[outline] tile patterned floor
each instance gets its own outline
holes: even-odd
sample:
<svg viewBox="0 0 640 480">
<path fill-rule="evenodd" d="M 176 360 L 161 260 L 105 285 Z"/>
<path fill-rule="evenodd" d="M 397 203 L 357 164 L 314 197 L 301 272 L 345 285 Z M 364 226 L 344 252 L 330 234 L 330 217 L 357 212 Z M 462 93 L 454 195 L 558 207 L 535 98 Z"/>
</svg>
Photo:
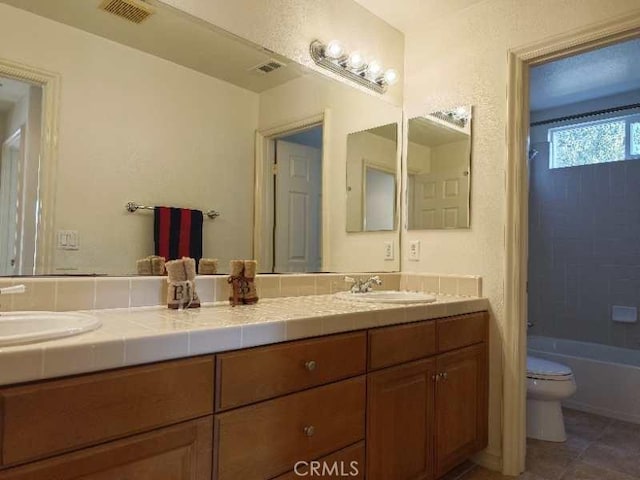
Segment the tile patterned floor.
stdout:
<svg viewBox="0 0 640 480">
<path fill-rule="evenodd" d="M 640 425 L 624 422 L 573 410 L 565 409 L 565 421 L 568 438 L 566 443 L 561 444 L 528 439 L 527 445 L 527 472 L 520 476 L 519 480 L 640 480 Z M 448 476 L 446 480 L 503 480 L 514 479 L 480 467 L 466 466 Z"/>
</svg>

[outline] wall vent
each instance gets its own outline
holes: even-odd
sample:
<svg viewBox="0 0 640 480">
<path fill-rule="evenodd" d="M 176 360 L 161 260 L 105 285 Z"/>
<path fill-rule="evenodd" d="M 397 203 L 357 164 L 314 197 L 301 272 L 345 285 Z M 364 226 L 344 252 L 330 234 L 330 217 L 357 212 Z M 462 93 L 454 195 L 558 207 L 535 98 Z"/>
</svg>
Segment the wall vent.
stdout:
<svg viewBox="0 0 640 480">
<path fill-rule="evenodd" d="M 142 22 L 153 14 L 153 9 L 143 2 L 138 0 L 103 0 L 99 7 L 101 9 L 132 22 L 138 24 Z"/>
<path fill-rule="evenodd" d="M 263 74 L 267 74 L 286 66 L 285 64 L 274 59 L 270 59 L 269 61 L 260 64 L 250 69 L 258 72 Z"/>
</svg>

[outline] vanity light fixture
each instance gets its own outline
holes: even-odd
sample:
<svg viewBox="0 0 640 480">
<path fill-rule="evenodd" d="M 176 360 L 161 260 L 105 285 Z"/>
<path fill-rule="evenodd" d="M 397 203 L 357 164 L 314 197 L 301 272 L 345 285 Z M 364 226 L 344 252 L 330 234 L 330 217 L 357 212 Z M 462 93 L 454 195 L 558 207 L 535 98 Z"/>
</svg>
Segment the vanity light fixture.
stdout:
<svg viewBox="0 0 640 480">
<path fill-rule="evenodd" d="M 465 128 L 471 117 L 471 113 L 464 107 L 459 107 L 452 110 L 440 111 L 435 112 L 429 115 L 445 121 L 462 128 Z"/>
<path fill-rule="evenodd" d="M 356 51 L 347 54 L 342 44 L 338 41 L 334 40 L 325 45 L 325 44 L 318 40 L 314 40 L 310 45 L 310 54 L 315 63 L 341 76 L 349 79 L 361 85 L 369 88 L 379 93 L 385 93 L 389 85 L 396 83 L 398 79 L 398 73 L 393 69 L 384 70 L 380 62 L 374 59 L 367 62 L 364 57 L 360 52 Z"/>
</svg>

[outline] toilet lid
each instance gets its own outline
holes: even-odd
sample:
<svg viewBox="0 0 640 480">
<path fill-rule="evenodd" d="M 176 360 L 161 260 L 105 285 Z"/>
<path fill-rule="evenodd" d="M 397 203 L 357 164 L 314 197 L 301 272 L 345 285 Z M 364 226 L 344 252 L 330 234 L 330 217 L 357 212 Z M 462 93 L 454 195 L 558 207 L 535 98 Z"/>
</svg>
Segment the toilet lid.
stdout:
<svg viewBox="0 0 640 480">
<path fill-rule="evenodd" d="M 529 378 L 546 379 L 553 379 L 557 380 L 569 377 L 572 375 L 572 370 L 567 366 L 559 363 L 535 357 L 527 356 L 527 375 Z"/>
</svg>

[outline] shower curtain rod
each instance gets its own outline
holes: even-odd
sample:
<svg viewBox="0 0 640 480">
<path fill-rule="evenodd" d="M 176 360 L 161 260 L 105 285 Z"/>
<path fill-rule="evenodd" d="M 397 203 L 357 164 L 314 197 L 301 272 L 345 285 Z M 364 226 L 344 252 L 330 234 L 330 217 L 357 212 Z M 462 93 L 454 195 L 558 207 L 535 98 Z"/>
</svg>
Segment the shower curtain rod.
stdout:
<svg viewBox="0 0 640 480">
<path fill-rule="evenodd" d="M 605 109 L 562 117 L 555 118 L 547 120 L 533 122 L 529 125 L 531 127 L 566 121 L 573 120 L 595 116 L 609 113 L 613 113 L 637 108 L 640 108 L 640 103 L 636 103 L 627 105 Z"/>
</svg>

